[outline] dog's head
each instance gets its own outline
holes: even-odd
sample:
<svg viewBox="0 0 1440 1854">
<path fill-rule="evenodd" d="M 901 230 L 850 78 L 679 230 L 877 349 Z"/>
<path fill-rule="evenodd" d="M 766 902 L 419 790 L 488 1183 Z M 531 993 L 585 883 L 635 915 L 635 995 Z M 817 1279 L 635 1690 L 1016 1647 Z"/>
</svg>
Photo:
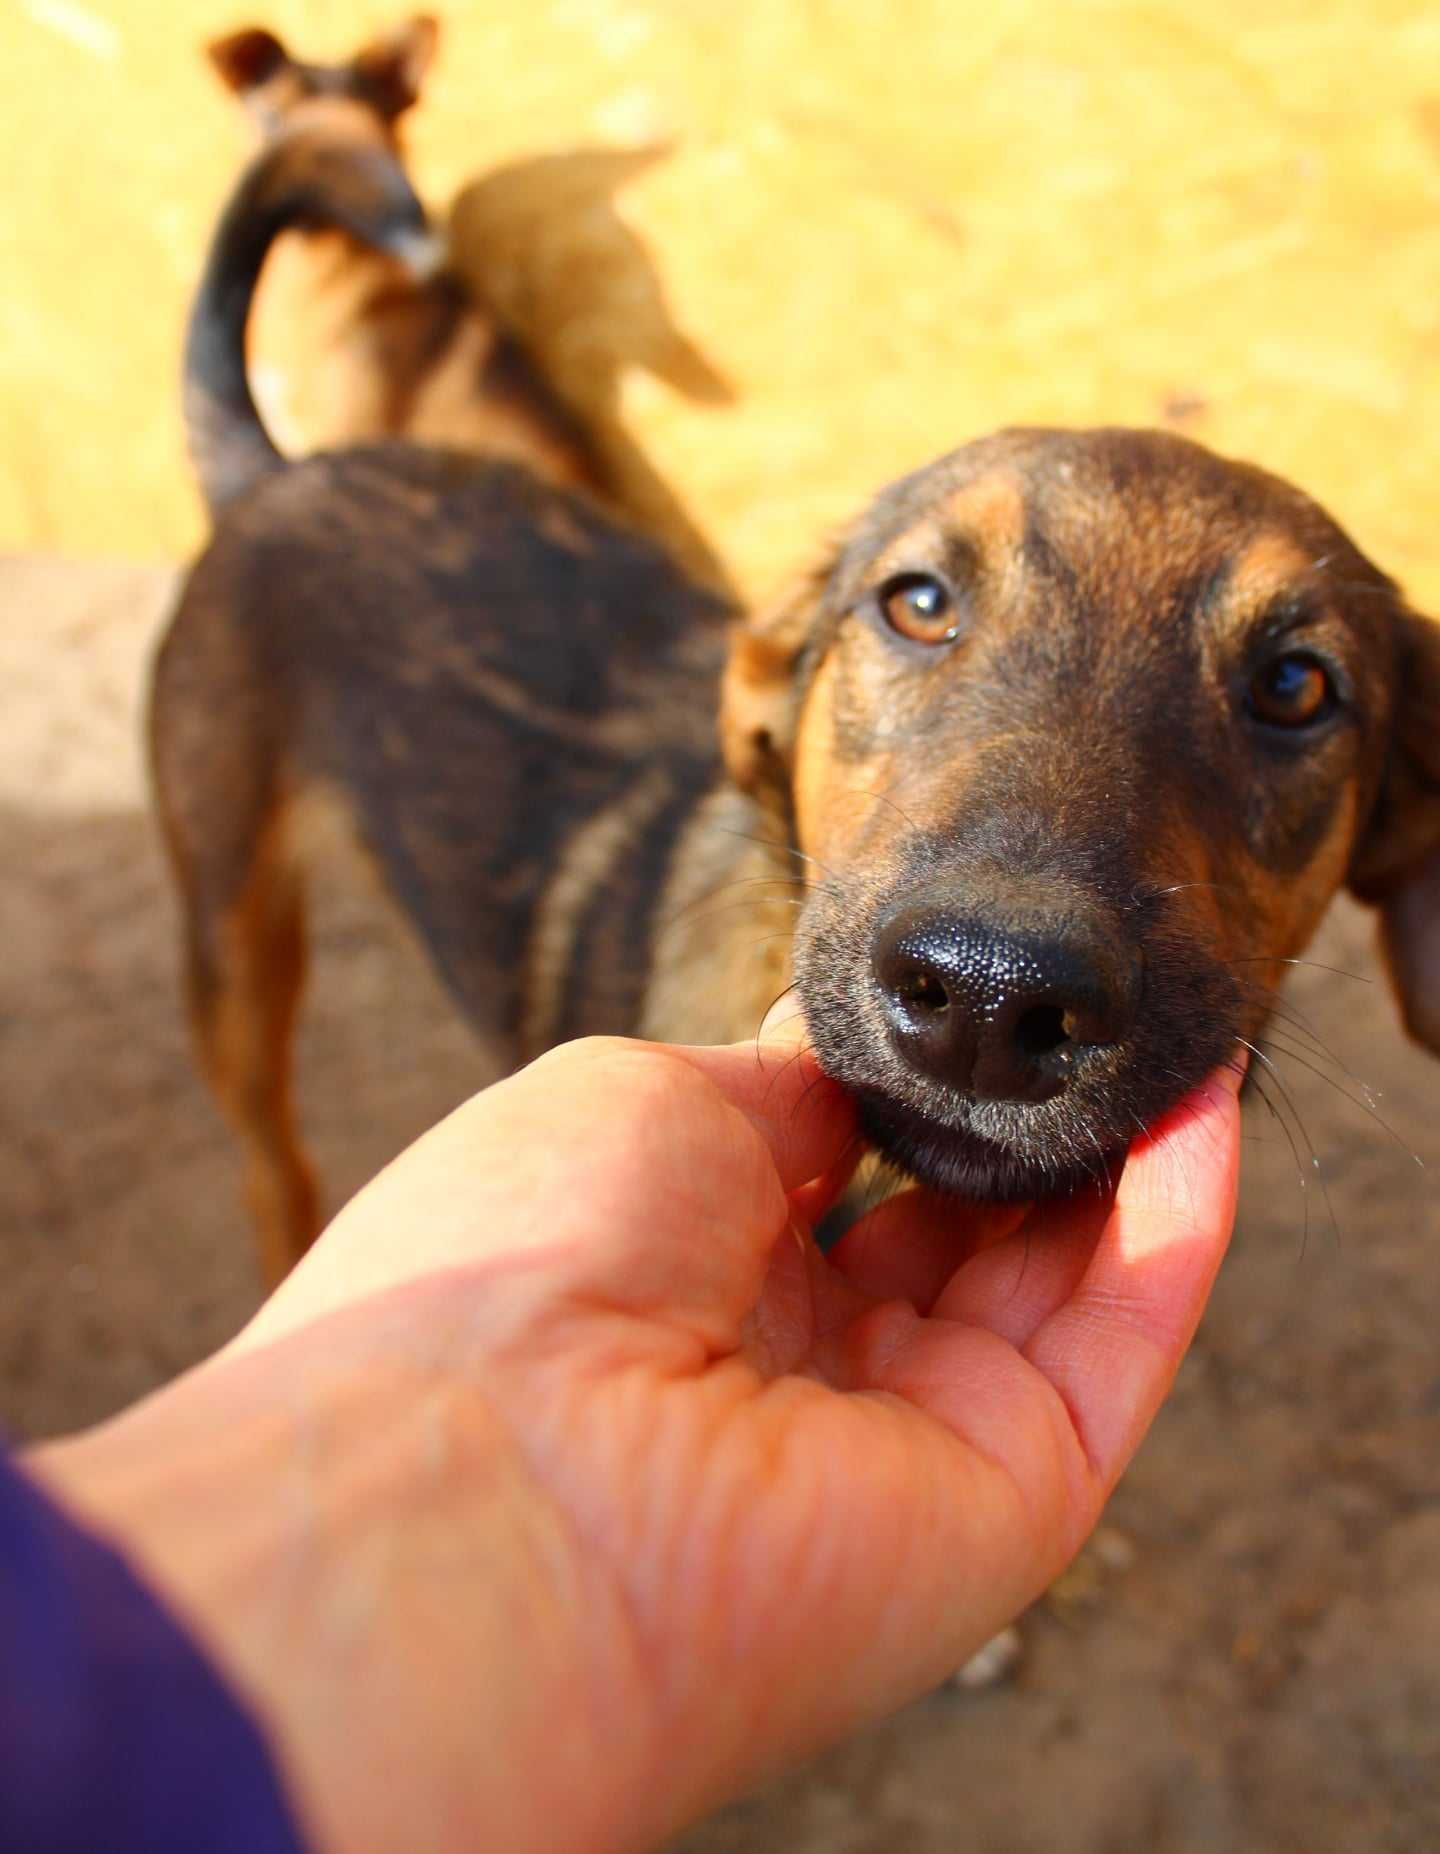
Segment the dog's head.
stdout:
<svg viewBox="0 0 1440 1854">
<path fill-rule="evenodd" d="M 327 65 L 297 61 L 274 33 L 263 27 L 246 28 L 210 42 L 205 51 L 223 82 L 239 97 L 264 137 L 290 124 L 308 104 L 337 100 L 358 105 L 389 133 L 398 118 L 417 101 L 438 42 L 438 23 L 429 15 L 417 15 L 371 41 L 348 61 Z"/>
<path fill-rule="evenodd" d="M 1440 1052 L 1440 633 L 1406 609 L 1394 587 L 1315 504 L 1285 482 L 1162 433 L 1014 430 L 971 445 L 889 488 L 791 602 L 740 632 L 727 673 L 722 730 L 730 774 L 777 813 L 813 871 L 795 939 L 795 983 L 821 1064 L 855 1094 L 874 1143 L 916 1178 L 972 1196 L 1025 1196 L 1066 1187 L 1098 1169 L 1265 1022 L 1285 962 L 1299 953 L 1342 884 L 1381 908 L 1391 968 L 1411 1032 Z"/>
</svg>

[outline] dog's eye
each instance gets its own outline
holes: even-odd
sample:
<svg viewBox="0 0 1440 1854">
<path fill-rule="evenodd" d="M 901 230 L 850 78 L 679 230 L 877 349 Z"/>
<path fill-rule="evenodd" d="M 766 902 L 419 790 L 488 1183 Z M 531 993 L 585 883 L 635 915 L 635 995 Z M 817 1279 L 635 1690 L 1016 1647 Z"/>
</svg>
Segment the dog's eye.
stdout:
<svg viewBox="0 0 1440 1854">
<path fill-rule="evenodd" d="M 1252 677 L 1247 696 L 1247 706 L 1254 717 L 1269 726 L 1294 729 L 1310 726 L 1325 718 L 1334 707 L 1335 691 L 1329 674 L 1320 660 L 1307 651 L 1290 651 L 1272 658 Z"/>
<path fill-rule="evenodd" d="M 953 598 L 946 586 L 937 578 L 924 573 L 908 573 L 891 578 L 880 587 L 878 597 L 880 609 L 889 626 L 903 636 L 922 643 L 939 644 L 952 641 L 958 635 L 958 622 Z"/>
</svg>

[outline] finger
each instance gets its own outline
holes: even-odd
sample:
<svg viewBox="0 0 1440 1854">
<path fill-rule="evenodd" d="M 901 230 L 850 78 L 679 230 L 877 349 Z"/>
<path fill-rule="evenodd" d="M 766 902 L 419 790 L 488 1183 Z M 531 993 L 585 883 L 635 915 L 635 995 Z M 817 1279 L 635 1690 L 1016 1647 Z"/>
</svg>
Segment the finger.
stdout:
<svg viewBox="0 0 1440 1854">
<path fill-rule="evenodd" d="M 844 1330 L 866 1307 L 865 1297 L 835 1272 L 802 1222 L 794 1221 L 772 1250 L 761 1293 L 743 1325 L 743 1351 L 748 1363 L 762 1376 L 770 1378 L 801 1370 L 838 1386 L 843 1386 Z"/>
<path fill-rule="evenodd" d="M 1093 1527 L 1101 1502 L 1168 1385 L 1218 1264 L 1233 1213 L 1239 1123 L 1231 1090 L 1211 1088 L 1190 1099 L 1137 1148 L 1114 1204 L 1105 1209 L 1072 1301 L 1093 1295 L 1079 1341 L 1064 1344 L 1065 1308 L 1051 1314 L 1025 1352 L 983 1325 L 920 1315 L 900 1301 L 871 1306 L 848 1326 L 843 1382 L 863 1394 L 811 1407 L 836 1428 L 803 1458 L 822 1467 L 863 1458 L 866 1472 L 832 1502 L 824 1583 L 827 1628 L 808 1631 L 809 1654 L 792 1658 L 816 1677 L 818 1702 L 844 1694 L 873 1641 L 886 1641 L 894 1667 L 904 1654 L 914 1685 L 937 1675 L 941 1658 L 956 1659 L 1044 1586 Z M 871 1610 L 859 1638 L 846 1635 L 844 1622 L 883 1592 L 884 1612 Z M 888 1464 L 898 1475 L 893 1497 L 883 1478 Z M 793 1379 L 788 1381 L 784 1407 L 794 1416 Z M 781 1544 L 774 1559 L 795 1562 Z M 783 1621 L 800 1613 L 792 1599 Z"/>
<path fill-rule="evenodd" d="M 747 1116 L 767 1144 L 783 1189 L 791 1192 L 825 1175 L 836 1175 L 856 1158 L 854 1105 L 841 1087 L 824 1074 L 810 1049 L 791 1038 L 714 1047 L 650 1045 L 690 1064 L 712 1084 L 729 1103 Z"/>
<path fill-rule="evenodd" d="M 1155 1414 L 1200 1319 L 1233 1226 L 1239 1167 L 1239 1069 L 1218 1071 L 1136 1144 L 1123 1173 L 1114 1206 L 1075 1291 L 1039 1324 L 1023 1350 L 1052 1383 L 1064 1401 L 1093 1470 L 1104 1486 L 1111 1485 Z"/>
<path fill-rule="evenodd" d="M 832 1251 L 831 1262 L 854 1286 L 876 1300 L 903 1300 L 922 1313 L 930 1313 L 962 1266 L 997 1242 L 1003 1241 L 1025 1218 L 1029 1206 L 970 1203 L 917 1186 L 890 1197 L 857 1221 Z"/>
<path fill-rule="evenodd" d="M 886 1392 L 918 1407 L 989 1463 L 1020 1495 L 1038 1553 L 1055 1552 L 1057 1564 L 1077 1546 L 1158 1407 L 1196 1325 L 1232 1227 L 1238 1168 L 1238 1114 L 1233 1085 L 1211 1079 L 1138 1145 L 1082 1275 L 1066 1302 L 1042 1321 L 1023 1349 L 984 1323 L 921 1315 L 900 1301 L 871 1307 L 848 1330 L 842 1382 L 856 1389 Z"/>
<path fill-rule="evenodd" d="M 835 1163 L 804 1186 L 791 1192 L 791 1202 L 795 1215 L 804 1226 L 813 1232 L 846 1191 L 865 1156 L 866 1149 L 864 1139 L 857 1132 L 852 1137 Z"/>
<path fill-rule="evenodd" d="M 1114 1202 L 1113 1196 L 1085 1187 L 1067 1198 L 1029 1207 L 1007 1238 L 966 1262 L 946 1285 L 933 1306 L 937 1316 L 984 1326 L 1019 1347 L 1028 1341 L 1039 1325 L 1069 1299 L 1084 1276 Z"/>
<path fill-rule="evenodd" d="M 1066 1197 L 1037 1203 L 1009 1241 L 998 1243 L 959 1269 L 933 1307 L 938 1316 L 981 1324 L 1023 1348 L 1042 1323 L 1072 1298 L 1089 1268 L 1117 1200 L 1115 1190 L 1084 1186 Z M 1235 1079 L 1226 1071 L 1224 1077 L 1227 1087 Z"/>
<path fill-rule="evenodd" d="M 246 1334 L 252 1344 L 349 1302 L 442 1269 L 464 1269 L 483 1314 L 485 1280 L 499 1271 L 511 1276 L 505 1307 L 521 1319 L 578 1299 L 660 1318 L 707 1347 L 732 1347 L 740 1320 L 758 1294 L 768 1253 L 788 1220 L 787 1187 L 825 1173 L 851 1138 L 852 1117 L 842 1097 L 806 1056 L 766 1047 L 684 1050 L 615 1039 L 596 1039 L 560 1048 L 463 1105 L 388 1167 L 344 1210 Z"/>
</svg>

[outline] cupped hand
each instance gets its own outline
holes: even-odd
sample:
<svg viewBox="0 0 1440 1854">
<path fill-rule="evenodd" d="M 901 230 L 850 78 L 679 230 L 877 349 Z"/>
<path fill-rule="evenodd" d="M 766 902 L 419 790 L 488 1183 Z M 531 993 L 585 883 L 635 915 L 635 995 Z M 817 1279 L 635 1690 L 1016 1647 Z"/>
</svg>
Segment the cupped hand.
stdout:
<svg viewBox="0 0 1440 1854">
<path fill-rule="evenodd" d="M 784 1046 L 683 1049 L 597 1040 L 560 1049 L 460 1108 L 357 1196 L 233 1348 L 189 1379 L 190 1411 L 153 1412 L 196 1449 L 210 1430 L 282 1474 L 283 1539 L 268 1548 L 249 1469 L 218 1498 L 212 1525 L 256 1534 L 239 1571 L 219 1544 L 189 1562 L 142 1523 L 138 1544 L 260 1706 L 320 1846 L 587 1850 L 647 1847 L 724 1796 L 934 1684 L 1040 1593 L 1079 1547 L 1162 1400 L 1199 1318 L 1233 1221 L 1238 1149 L 1234 1075 L 1217 1075 L 1135 1146 L 1115 1189 L 1028 1208 L 970 1208 L 914 1188 L 881 1202 L 823 1257 L 811 1227 L 844 1184 L 858 1149 L 847 1101 L 803 1052 Z"/>
</svg>

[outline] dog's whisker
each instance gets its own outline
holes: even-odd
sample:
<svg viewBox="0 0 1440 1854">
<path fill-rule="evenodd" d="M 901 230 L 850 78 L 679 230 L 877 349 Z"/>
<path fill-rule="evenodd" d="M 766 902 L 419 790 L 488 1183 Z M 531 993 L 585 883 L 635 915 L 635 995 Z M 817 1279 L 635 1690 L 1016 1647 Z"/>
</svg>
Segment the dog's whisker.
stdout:
<svg viewBox="0 0 1440 1854">
<path fill-rule="evenodd" d="M 730 826 L 716 825 L 716 829 L 722 833 L 795 858 L 812 865 L 828 878 L 833 879 L 835 872 L 818 858 L 782 840 L 769 838 L 740 830 Z"/>
<path fill-rule="evenodd" d="M 1267 989 L 1263 999 L 1272 1018 L 1277 1018 L 1284 1027 L 1283 1034 L 1300 1039 L 1300 1051 L 1334 1067 L 1341 1077 L 1355 1088 L 1366 1106 L 1373 1111 L 1383 1093 L 1352 1071 L 1301 1015 L 1285 1006 L 1279 998 Z M 1268 1022 L 1265 1034 L 1272 1039 L 1279 1033 Z"/>
<path fill-rule="evenodd" d="M 795 1121 L 820 1083 L 821 1077 L 817 1074 L 812 1076 L 791 1105 L 788 1118 L 791 1123 Z M 786 1073 L 799 1062 L 808 1051 L 808 1046 L 803 1046 L 795 1051 L 772 1080 L 771 1088 L 781 1075 Z"/>
<path fill-rule="evenodd" d="M 1142 892 L 1138 887 L 1131 892 L 1132 905 L 1139 905 L 1185 891 L 1200 889 L 1209 889 L 1219 892 L 1235 892 L 1232 886 L 1211 881 L 1187 881 Z"/>
<path fill-rule="evenodd" d="M 1268 1015 L 1276 1016 L 1307 1037 L 1317 1050 L 1339 1063 L 1339 1059 L 1326 1043 L 1309 1019 L 1293 1003 L 1272 988 L 1253 980 L 1241 979 L 1243 984 L 1254 999 L 1263 1005 Z"/>
<path fill-rule="evenodd" d="M 1219 962 L 1226 965 L 1237 965 L 1247 963 L 1271 963 L 1296 967 L 1305 967 L 1317 970 L 1369 985 L 1375 982 L 1370 975 L 1353 973 L 1344 969 L 1307 959 L 1269 954 L 1253 954 Z"/>
<path fill-rule="evenodd" d="M 1308 1247 L 1309 1213 L 1309 1200 L 1308 1181 L 1295 1138 L 1288 1122 L 1265 1087 L 1262 1075 L 1253 1068 L 1249 1071 L 1248 1078 L 1257 1096 L 1272 1119 L 1280 1129 L 1290 1149 L 1302 1198 L 1303 1216 L 1299 1253 L 1299 1260 L 1303 1262 Z"/>
<path fill-rule="evenodd" d="M 1023 1246 L 1020 1268 L 1006 1301 L 1013 1301 L 1024 1282 L 1028 1269 L 1033 1246 L 1033 1233 L 1030 1227 L 1030 1220 L 1028 1214 L 1021 1227 L 1020 1233 L 1023 1237 Z"/>
<path fill-rule="evenodd" d="M 1319 1156 L 1292 1095 L 1275 1064 L 1263 1050 L 1243 1037 L 1237 1040 L 1265 1065 L 1281 1092 L 1298 1129 L 1307 1146 L 1312 1170 L 1319 1185 L 1338 1250 L 1342 1247 L 1338 1223 L 1323 1173 Z M 1308 1178 L 1302 1167 L 1301 1176 L 1308 1184 Z M 1308 1216 L 1304 1236 L 1308 1236 Z M 1304 1240 L 1302 1236 L 1302 1258 L 1304 1251 Z M 1291 1060 L 1299 1060 L 1292 1055 Z M 1298 1151 L 1296 1157 L 1299 1165 Z"/>
<path fill-rule="evenodd" d="M 1270 1017 L 1278 1018 L 1285 1027 L 1285 1034 L 1301 1039 L 1300 1048 L 1304 1053 L 1329 1064 L 1358 1091 L 1364 1105 L 1379 1117 L 1375 1106 L 1383 1094 L 1354 1072 L 1324 1040 L 1307 1017 L 1289 1000 L 1284 998 L 1273 988 L 1255 981 L 1245 980 L 1246 987 L 1266 1009 Z M 1273 1038 L 1277 1033 L 1267 1025 L 1266 1034 Z"/>
<path fill-rule="evenodd" d="M 1262 1007 L 1266 1015 L 1266 1022 L 1277 1018 L 1296 1035 L 1302 1038 L 1315 1054 L 1329 1060 L 1367 1093 L 1372 1092 L 1365 1083 L 1347 1069 L 1335 1051 L 1326 1043 L 1309 1019 L 1288 999 L 1271 987 L 1243 977 L 1239 981 L 1251 999 Z"/>
<path fill-rule="evenodd" d="M 764 1098 L 768 1102 L 770 1095 L 780 1079 L 808 1053 L 808 1045 L 798 1045 L 772 1075 Z M 759 1046 L 757 1037 L 756 1054 L 759 1061 Z"/>
<path fill-rule="evenodd" d="M 798 910 L 804 907 L 804 898 L 780 896 L 749 896 L 697 912 L 697 904 L 689 904 L 656 924 L 654 931 L 654 940 L 657 945 L 669 934 L 683 926 L 697 927 L 741 910 L 775 907 L 787 907 Z"/>
<path fill-rule="evenodd" d="M 1352 1095 L 1338 1080 L 1316 1064 L 1309 1061 L 1301 1051 L 1276 1042 L 1277 1032 L 1266 1031 L 1267 1040 L 1274 1044 L 1283 1056 L 1297 1063 L 1331 1087 L 1346 1100 L 1368 1114 L 1421 1170 L 1426 1169 L 1424 1159 L 1409 1146 L 1398 1132 L 1379 1112 L 1369 1098 Z"/>
<path fill-rule="evenodd" d="M 873 788 L 859 787 L 847 788 L 853 795 L 871 798 L 893 810 L 910 829 L 919 832 L 921 827 L 901 806 L 886 793 Z"/>
<path fill-rule="evenodd" d="M 703 919 L 712 913 L 748 906 L 784 905 L 798 909 L 803 907 L 807 899 L 806 895 L 774 894 L 750 894 L 735 901 L 724 903 L 718 908 L 709 908 L 708 904 L 735 887 L 748 886 L 744 881 L 722 887 L 678 909 L 666 919 L 667 926 L 692 917 Z M 791 885 L 779 883 L 763 883 L 757 878 L 754 886 L 781 888 Z"/>
<path fill-rule="evenodd" d="M 1093 1174 L 1098 1188 L 1102 1185 L 1107 1195 L 1113 1192 L 1114 1184 L 1110 1171 L 1108 1159 L 1098 1137 L 1088 1123 L 1082 1123 L 1083 1130 L 1095 1148 L 1099 1169 L 1098 1173 Z"/>
<path fill-rule="evenodd" d="M 674 918 L 681 918 L 685 912 L 701 907 L 734 889 L 764 887 L 801 890 L 801 900 L 808 886 L 802 877 L 783 875 L 754 877 L 740 877 L 716 884 L 704 891 L 675 912 Z"/>
<path fill-rule="evenodd" d="M 757 1022 L 755 1034 L 755 1050 L 757 1067 L 760 1062 L 760 1036 L 766 1020 L 785 998 L 796 990 L 796 982 L 792 979 L 779 991 L 767 1006 Z M 794 1020 L 787 1018 L 787 1023 Z"/>
<path fill-rule="evenodd" d="M 1328 583 L 1330 588 L 1360 597 L 1376 599 L 1388 605 L 1393 604 L 1394 594 L 1391 588 L 1366 582 L 1340 578 L 1333 578 Z"/>
</svg>

